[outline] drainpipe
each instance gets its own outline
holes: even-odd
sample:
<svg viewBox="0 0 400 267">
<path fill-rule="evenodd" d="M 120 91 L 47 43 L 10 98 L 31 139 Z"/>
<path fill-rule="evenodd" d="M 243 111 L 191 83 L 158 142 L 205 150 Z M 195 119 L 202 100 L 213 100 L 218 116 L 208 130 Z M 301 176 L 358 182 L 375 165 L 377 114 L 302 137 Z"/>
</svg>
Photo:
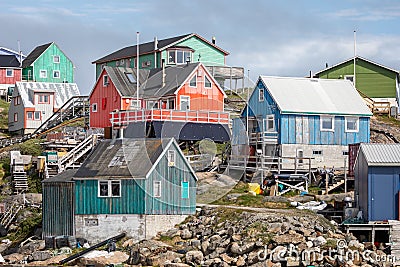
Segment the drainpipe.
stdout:
<svg viewBox="0 0 400 267">
<path fill-rule="evenodd" d="M 157 68 L 157 58 L 158 42 L 157 37 L 154 37 L 154 68 Z"/>
</svg>

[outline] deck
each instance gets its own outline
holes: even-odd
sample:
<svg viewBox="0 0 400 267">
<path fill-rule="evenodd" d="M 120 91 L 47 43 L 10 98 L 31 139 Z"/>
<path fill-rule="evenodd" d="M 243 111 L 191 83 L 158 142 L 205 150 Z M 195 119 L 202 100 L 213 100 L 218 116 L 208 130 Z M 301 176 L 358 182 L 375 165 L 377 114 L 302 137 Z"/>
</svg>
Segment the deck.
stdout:
<svg viewBox="0 0 400 267">
<path fill-rule="evenodd" d="M 118 127 L 123 127 L 127 125 L 132 122 L 139 122 L 162 121 L 191 122 L 196 123 L 228 124 L 229 124 L 230 120 L 230 116 L 228 112 L 212 111 L 199 111 L 189 110 L 185 111 L 181 110 L 159 109 L 142 109 L 140 110 L 127 110 L 112 112 L 110 114 L 110 120 L 113 126 Z"/>
</svg>

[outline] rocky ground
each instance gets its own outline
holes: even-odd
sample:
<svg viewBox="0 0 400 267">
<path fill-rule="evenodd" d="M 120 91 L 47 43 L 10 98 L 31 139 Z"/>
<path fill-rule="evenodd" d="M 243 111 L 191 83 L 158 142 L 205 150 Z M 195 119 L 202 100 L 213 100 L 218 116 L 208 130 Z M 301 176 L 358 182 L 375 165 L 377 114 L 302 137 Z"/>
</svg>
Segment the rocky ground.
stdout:
<svg viewBox="0 0 400 267">
<path fill-rule="evenodd" d="M 399 141 L 400 141 L 400 127 L 392 122 L 386 122 L 381 119 L 380 119 L 375 116 L 373 116 L 370 121 L 371 135 L 371 143 L 395 143 L 392 139 L 385 135 L 379 132 L 383 131 L 389 133 Z"/>
</svg>

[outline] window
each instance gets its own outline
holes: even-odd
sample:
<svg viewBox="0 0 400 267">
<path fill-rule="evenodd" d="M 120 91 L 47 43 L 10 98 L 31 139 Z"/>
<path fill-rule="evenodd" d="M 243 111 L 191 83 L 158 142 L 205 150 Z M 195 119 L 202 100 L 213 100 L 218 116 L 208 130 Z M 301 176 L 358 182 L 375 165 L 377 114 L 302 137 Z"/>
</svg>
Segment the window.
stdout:
<svg viewBox="0 0 400 267">
<path fill-rule="evenodd" d="M 34 114 L 34 120 L 40 120 L 41 116 L 41 112 L 39 111 L 35 111 Z"/>
<path fill-rule="evenodd" d="M 27 119 L 29 120 L 33 120 L 33 112 L 29 111 L 28 113 L 27 111 Z"/>
<path fill-rule="evenodd" d="M 13 77 L 14 75 L 14 70 L 12 69 L 6 69 L 6 77 Z"/>
<path fill-rule="evenodd" d="M 312 153 L 312 155 L 316 156 L 314 155 L 320 155 L 318 156 L 322 155 L 322 150 L 313 150 Z"/>
<path fill-rule="evenodd" d="M 275 121 L 274 116 L 272 113 L 271 115 L 267 115 L 267 117 L 265 121 L 265 131 L 268 132 L 275 132 Z"/>
<path fill-rule="evenodd" d="M 60 63 L 60 56 L 56 55 L 54 55 L 53 58 L 53 63 Z"/>
<path fill-rule="evenodd" d="M 182 95 L 180 97 L 180 110 L 190 110 L 190 96 Z"/>
<path fill-rule="evenodd" d="M 39 77 L 42 78 L 47 78 L 47 70 L 40 70 L 40 72 Z"/>
<path fill-rule="evenodd" d="M 195 74 L 190 81 L 189 86 L 192 87 L 197 87 L 197 77 Z"/>
<path fill-rule="evenodd" d="M 354 75 L 345 75 L 344 78 L 344 80 L 348 80 L 352 82 L 354 85 Z"/>
<path fill-rule="evenodd" d="M 38 95 L 38 103 L 41 104 L 48 104 L 49 102 L 49 95 Z"/>
<path fill-rule="evenodd" d="M 179 50 L 169 50 L 168 53 L 168 64 L 183 64 L 187 62 L 191 62 L 191 51 L 183 50 Z"/>
<path fill-rule="evenodd" d="M 18 113 L 14 113 L 14 122 L 17 122 L 18 120 Z"/>
<path fill-rule="evenodd" d="M 330 116 L 321 116 L 320 119 L 321 127 L 320 125 L 320 130 L 323 131 L 333 131 L 334 129 L 334 117 Z"/>
<path fill-rule="evenodd" d="M 92 106 L 92 112 L 97 112 L 97 103 L 93 103 Z"/>
<path fill-rule="evenodd" d="M 131 100 L 130 107 L 131 105 L 131 108 L 135 109 L 139 109 L 141 108 L 141 104 L 140 100 Z"/>
<path fill-rule="evenodd" d="M 346 132 L 358 132 L 359 130 L 359 119 L 356 117 L 345 117 Z"/>
<path fill-rule="evenodd" d="M 156 197 L 161 197 L 161 181 L 155 181 L 153 184 L 153 196 Z"/>
<path fill-rule="evenodd" d="M 53 73 L 53 78 L 60 78 L 60 71 L 58 70 L 54 70 Z"/>
<path fill-rule="evenodd" d="M 151 67 L 151 60 L 147 60 L 149 61 L 143 61 L 142 64 L 142 68 Z"/>
<path fill-rule="evenodd" d="M 109 84 L 109 80 L 107 75 L 104 75 L 103 78 L 103 86 L 108 86 Z"/>
<path fill-rule="evenodd" d="M 125 74 L 128 79 L 130 83 L 136 83 L 136 80 L 132 73 L 125 73 Z"/>
<path fill-rule="evenodd" d="M 263 102 L 264 100 L 264 89 L 260 88 L 259 91 L 259 102 Z"/>
<path fill-rule="evenodd" d="M 121 187 L 121 181 L 117 180 L 110 180 L 106 181 L 98 181 L 98 196 L 101 197 L 120 197 L 121 195 L 120 189 Z"/>
<path fill-rule="evenodd" d="M 168 100 L 168 107 L 166 108 L 170 109 L 174 109 L 175 107 L 175 99 L 172 98 Z"/>
<path fill-rule="evenodd" d="M 349 152 L 348 154 L 348 151 L 342 151 L 343 156 L 348 156 Z"/>
<path fill-rule="evenodd" d="M 175 151 L 173 150 L 168 150 L 167 156 L 168 162 L 168 166 L 175 166 Z"/>
<path fill-rule="evenodd" d="M 181 185 L 181 198 L 185 199 L 189 198 L 189 182 L 182 182 Z"/>
<path fill-rule="evenodd" d="M 157 100 L 148 100 L 150 101 L 146 101 L 146 108 L 149 109 L 157 109 L 159 108 L 159 104 Z"/>
<path fill-rule="evenodd" d="M 211 85 L 211 81 L 207 78 L 209 77 L 205 76 L 204 84 L 205 88 L 211 88 L 212 86 Z"/>
<path fill-rule="evenodd" d="M 14 99 L 14 103 L 15 107 L 16 105 L 20 105 L 21 103 L 21 96 L 16 96 Z"/>
</svg>

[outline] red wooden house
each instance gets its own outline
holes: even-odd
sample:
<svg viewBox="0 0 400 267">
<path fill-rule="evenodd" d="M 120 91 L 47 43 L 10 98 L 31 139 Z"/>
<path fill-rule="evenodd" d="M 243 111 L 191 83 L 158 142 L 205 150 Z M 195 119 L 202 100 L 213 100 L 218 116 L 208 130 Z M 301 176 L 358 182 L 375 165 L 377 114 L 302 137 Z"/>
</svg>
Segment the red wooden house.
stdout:
<svg viewBox="0 0 400 267">
<path fill-rule="evenodd" d="M 229 114 L 224 112 L 224 100 L 226 96 L 223 90 L 202 63 L 190 63 L 182 65 L 148 70 L 143 69 L 139 70 L 139 78 L 136 73 L 136 69 L 120 67 L 104 67 L 89 97 L 91 106 L 90 115 L 90 126 L 94 128 L 120 128 L 136 122 L 134 126 L 128 128 L 126 132 L 132 137 L 174 137 L 181 140 L 200 140 L 204 138 L 211 138 L 216 141 L 224 141 L 229 139 Z M 137 79 L 139 79 L 139 101 L 137 99 Z"/>
<path fill-rule="evenodd" d="M 22 69 L 20 65 L 20 63 L 16 55 L 0 55 L 0 97 L 1 97 L 6 99 L 7 97 L 8 91 L 10 87 L 14 87 L 16 82 L 17 82 L 21 81 L 22 77 Z"/>
</svg>

